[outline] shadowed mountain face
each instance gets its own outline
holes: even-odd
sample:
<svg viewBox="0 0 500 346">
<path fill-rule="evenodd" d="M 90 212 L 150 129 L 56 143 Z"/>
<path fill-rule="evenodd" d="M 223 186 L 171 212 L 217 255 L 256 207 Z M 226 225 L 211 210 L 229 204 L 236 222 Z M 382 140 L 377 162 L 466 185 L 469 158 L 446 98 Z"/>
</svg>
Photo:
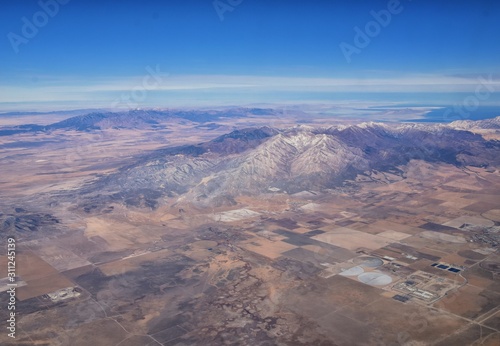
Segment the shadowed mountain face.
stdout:
<svg viewBox="0 0 500 346">
<path fill-rule="evenodd" d="M 434 125 L 361 123 L 357 125 L 316 128 L 301 126 L 280 130 L 267 127 L 238 130 L 202 144 L 168 148 L 155 151 L 139 159 L 133 164 L 86 187 L 83 192 L 92 195 L 99 191 L 101 198 L 119 199 L 131 205 L 155 207 L 159 196 L 175 196 L 194 203 L 218 205 L 232 202 L 235 195 L 264 193 L 272 187 L 291 193 L 312 189 L 319 190 L 341 186 L 347 181 L 374 171 L 387 172 L 405 179 L 405 165 L 411 160 L 423 160 L 428 162 L 445 163 L 461 166 L 497 167 L 500 162 L 499 153 L 500 143 L 496 141 L 487 141 L 479 135 L 445 125 Z"/>
</svg>

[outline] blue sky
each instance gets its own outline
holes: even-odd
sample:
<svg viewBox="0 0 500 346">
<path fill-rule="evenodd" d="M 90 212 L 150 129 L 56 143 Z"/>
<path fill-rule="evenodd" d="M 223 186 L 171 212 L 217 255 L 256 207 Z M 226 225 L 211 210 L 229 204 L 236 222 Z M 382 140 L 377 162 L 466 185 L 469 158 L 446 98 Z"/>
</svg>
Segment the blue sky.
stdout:
<svg viewBox="0 0 500 346">
<path fill-rule="evenodd" d="M 482 77 L 496 93 L 500 88 L 500 1 L 436 1 L 414 0 L 369 1 L 223 0 L 216 2 L 209 0 L 118 1 L 62 0 L 53 16 L 47 14 L 38 1 L 0 0 L 0 109 L 21 108 L 43 103 L 55 108 L 107 106 L 119 102 L 143 106 L 170 106 L 177 102 L 189 104 L 273 102 L 271 95 L 280 95 L 277 101 L 311 99 L 328 102 L 330 93 L 352 93 L 354 99 L 360 99 L 364 93 L 408 93 L 410 101 L 417 101 L 420 92 L 444 93 L 443 100 L 459 99 L 463 94 L 474 92 Z M 356 46 L 355 35 L 360 31 L 369 38 Z M 22 30 L 27 21 L 36 27 L 34 34 Z M 357 51 L 346 57 L 342 50 L 342 44 Z M 382 14 L 384 25 L 376 22 L 373 12 Z M 54 10 L 54 0 L 40 0 Z M 499 98 L 493 97 L 483 102 L 496 102 Z"/>
</svg>

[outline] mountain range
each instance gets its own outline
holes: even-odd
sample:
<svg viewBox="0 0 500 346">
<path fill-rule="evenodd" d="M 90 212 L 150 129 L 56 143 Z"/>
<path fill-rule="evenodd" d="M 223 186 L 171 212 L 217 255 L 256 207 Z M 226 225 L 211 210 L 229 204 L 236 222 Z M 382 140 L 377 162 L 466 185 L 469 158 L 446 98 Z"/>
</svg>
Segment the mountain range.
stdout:
<svg viewBox="0 0 500 346">
<path fill-rule="evenodd" d="M 313 127 L 301 125 L 283 129 L 264 127 L 237 130 L 204 143 L 160 149 L 137 158 L 129 165 L 88 185 L 82 190 L 83 194 L 95 196 L 97 191 L 101 201 L 120 200 L 129 205 L 155 208 L 161 196 L 170 196 L 202 205 L 219 205 L 234 204 L 234 197 L 241 195 L 257 195 L 270 189 L 291 194 L 306 190 L 321 190 L 338 187 L 360 176 L 370 177 L 370 172 L 383 172 L 401 179 L 405 178 L 406 165 L 412 160 L 451 164 L 459 167 L 472 166 L 497 169 L 500 162 L 500 141 L 486 140 L 481 135 L 462 129 L 463 124 L 417 124 L 407 123 L 391 124 L 370 122 L 351 125 L 341 125 L 325 127 Z M 466 122 L 467 126 L 492 126 L 499 123 L 500 117 L 490 121 Z"/>
<path fill-rule="evenodd" d="M 276 114 L 276 110 L 263 108 L 231 108 L 224 110 L 180 110 L 176 109 L 156 110 L 144 110 L 138 109 L 121 112 L 111 112 L 103 111 L 95 112 L 74 116 L 61 121 L 46 125 L 29 124 L 14 126 L 5 126 L 0 128 L 0 136 L 4 136 L 22 133 L 48 132 L 56 130 L 72 130 L 88 132 L 106 129 L 123 129 L 162 128 L 164 123 L 181 122 L 190 122 L 204 124 L 225 118 L 231 118 L 253 116 L 271 115 Z"/>
</svg>

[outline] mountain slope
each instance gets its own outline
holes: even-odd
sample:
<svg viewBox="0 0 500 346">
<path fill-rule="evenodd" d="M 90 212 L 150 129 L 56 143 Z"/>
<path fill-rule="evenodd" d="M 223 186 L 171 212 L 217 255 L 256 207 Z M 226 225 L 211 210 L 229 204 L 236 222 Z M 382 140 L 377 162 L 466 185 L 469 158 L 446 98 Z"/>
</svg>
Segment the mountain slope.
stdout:
<svg viewBox="0 0 500 346">
<path fill-rule="evenodd" d="M 495 118 L 476 121 L 467 120 L 463 120 L 455 121 L 449 124 L 449 126 L 455 129 L 462 129 L 466 130 L 479 129 L 493 129 L 497 130 L 500 129 L 500 116 L 495 117 Z"/>
<path fill-rule="evenodd" d="M 404 166 L 412 160 L 453 164 L 459 166 L 469 165 L 496 168 L 500 163 L 500 143 L 496 141 L 487 141 L 478 135 L 444 125 L 425 125 L 407 124 L 389 125 L 374 123 L 363 123 L 358 125 L 317 128 L 301 126 L 280 130 L 267 127 L 234 131 L 208 142 L 196 145 L 162 149 L 148 154 L 129 166 L 88 186 L 84 193 L 99 191 L 114 198 L 129 199 L 136 195 L 165 196 L 177 196 L 190 201 L 203 203 L 231 203 L 233 197 L 244 194 L 258 194 L 273 186 L 289 193 L 310 189 L 319 190 L 340 186 L 344 181 L 374 170 L 396 174 L 404 178 Z M 152 197 L 148 205 L 154 205 L 157 197 Z"/>
<path fill-rule="evenodd" d="M 203 124 L 220 119 L 225 118 L 245 117 L 259 115 L 272 115 L 275 111 L 271 109 L 251 108 L 232 108 L 225 110 L 178 110 L 174 109 L 160 110 L 131 110 L 127 112 L 94 112 L 82 115 L 78 115 L 52 124 L 46 125 L 27 124 L 25 125 L 4 127 L 0 128 L 0 136 L 4 136 L 19 133 L 48 132 L 55 130 L 69 130 L 84 131 L 88 132 L 98 130 L 113 128 L 117 129 L 124 128 L 130 129 L 151 128 L 155 128 L 166 122 L 190 122 Z"/>
</svg>

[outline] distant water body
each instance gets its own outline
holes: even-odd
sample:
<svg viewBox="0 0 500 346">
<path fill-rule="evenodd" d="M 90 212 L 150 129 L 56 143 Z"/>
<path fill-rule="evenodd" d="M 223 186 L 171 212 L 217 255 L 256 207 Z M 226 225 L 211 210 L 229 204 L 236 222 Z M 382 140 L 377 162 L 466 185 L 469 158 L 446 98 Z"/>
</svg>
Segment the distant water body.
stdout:
<svg viewBox="0 0 500 346">
<path fill-rule="evenodd" d="M 425 114 L 425 118 L 412 120 L 410 121 L 419 122 L 450 122 L 458 120 L 482 120 L 496 117 L 500 115 L 500 106 L 480 106 L 476 108 L 469 110 L 465 107 L 450 106 L 441 108 L 437 109 L 434 109 L 429 112 Z"/>
<path fill-rule="evenodd" d="M 430 108 L 427 113 L 411 119 L 411 115 L 402 121 L 423 122 L 451 122 L 457 120 L 478 120 L 492 118 L 500 115 L 500 92 L 495 91 L 489 94 L 481 100 L 477 98 L 474 92 L 442 92 L 438 93 L 424 92 L 415 93 L 403 92 L 330 92 L 308 91 L 266 91 L 242 88 L 233 90 L 175 91 L 154 90 L 149 93 L 146 101 L 136 105 L 141 108 L 159 107 L 163 108 L 188 107 L 246 106 L 263 105 L 281 105 L 320 104 L 345 107 L 345 111 L 352 106 L 353 113 L 344 114 L 358 117 L 369 116 L 370 120 L 385 121 L 382 111 L 379 119 L 376 113 L 384 109 L 405 108 Z M 0 103 L 0 112 L 20 112 L 33 111 L 38 112 L 64 110 L 77 110 L 93 108 L 110 109 L 111 101 L 86 101 L 46 102 Z M 117 95 L 107 95 L 103 99 L 115 100 Z M 332 112 L 332 116 L 340 116 L 339 112 Z M 20 116 L 15 113 L 11 116 Z"/>
</svg>

